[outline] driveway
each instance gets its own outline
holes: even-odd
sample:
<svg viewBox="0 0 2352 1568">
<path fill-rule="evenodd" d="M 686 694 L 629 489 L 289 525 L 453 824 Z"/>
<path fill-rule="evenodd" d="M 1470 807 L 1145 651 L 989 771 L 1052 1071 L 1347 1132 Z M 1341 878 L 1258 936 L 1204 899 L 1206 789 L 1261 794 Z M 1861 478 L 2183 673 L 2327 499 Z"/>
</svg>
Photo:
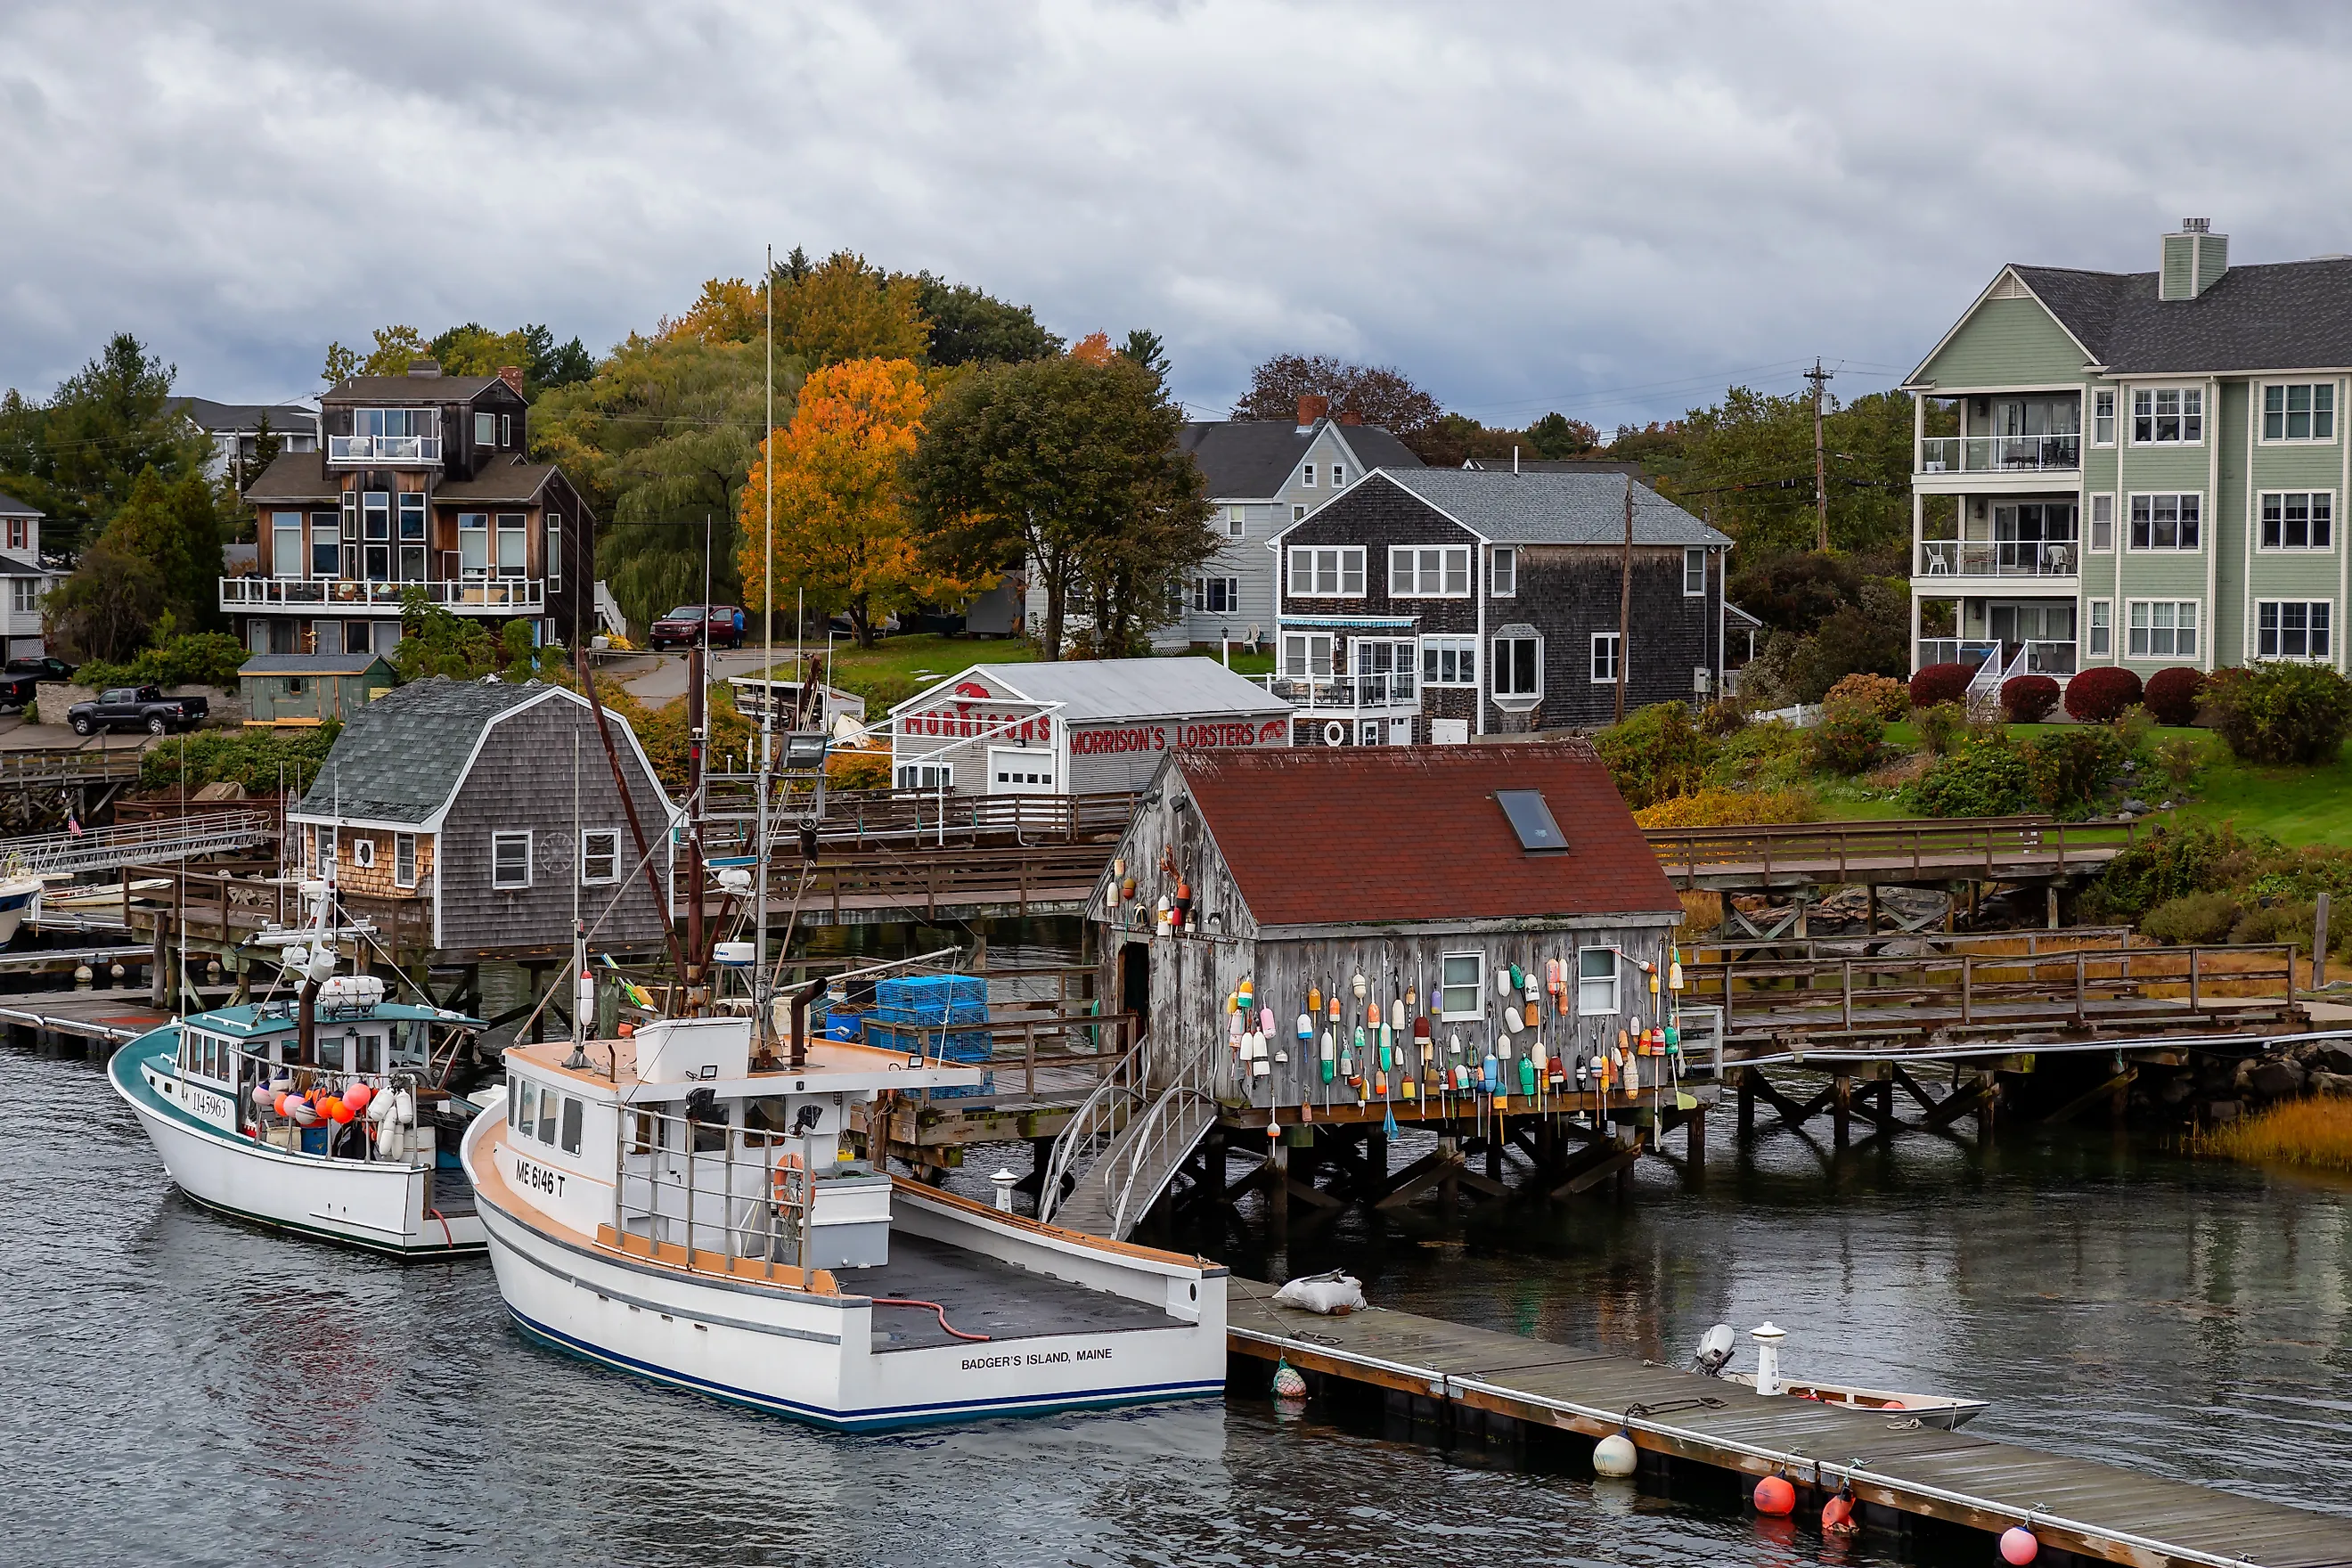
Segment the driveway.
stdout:
<svg viewBox="0 0 2352 1568">
<path fill-rule="evenodd" d="M 688 655 L 684 652 L 643 652 L 613 656 L 600 662 L 599 677 L 611 678 L 641 700 L 657 708 L 686 695 Z M 714 684 L 731 677 L 755 674 L 763 665 L 763 657 L 757 647 L 738 650 L 713 649 L 709 657 L 709 678 Z"/>
</svg>

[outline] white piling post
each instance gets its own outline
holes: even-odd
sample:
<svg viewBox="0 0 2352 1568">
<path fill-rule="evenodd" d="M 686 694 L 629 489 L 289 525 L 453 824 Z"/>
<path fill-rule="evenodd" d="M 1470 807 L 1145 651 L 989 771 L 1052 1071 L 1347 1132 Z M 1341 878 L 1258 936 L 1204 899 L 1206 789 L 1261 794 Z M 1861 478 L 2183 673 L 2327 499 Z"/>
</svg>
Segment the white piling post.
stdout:
<svg viewBox="0 0 2352 1568">
<path fill-rule="evenodd" d="M 1019 1178 L 1011 1169 L 1001 1168 L 990 1177 L 994 1188 L 994 1205 L 999 1212 L 1013 1213 L 1013 1194 Z"/>
<path fill-rule="evenodd" d="M 1756 1393 L 1762 1395 L 1778 1395 L 1785 1392 L 1780 1374 L 1779 1352 L 1780 1342 L 1786 1338 L 1785 1331 L 1768 1321 L 1750 1331 L 1758 1346 L 1758 1365 L 1755 1383 Z"/>
</svg>

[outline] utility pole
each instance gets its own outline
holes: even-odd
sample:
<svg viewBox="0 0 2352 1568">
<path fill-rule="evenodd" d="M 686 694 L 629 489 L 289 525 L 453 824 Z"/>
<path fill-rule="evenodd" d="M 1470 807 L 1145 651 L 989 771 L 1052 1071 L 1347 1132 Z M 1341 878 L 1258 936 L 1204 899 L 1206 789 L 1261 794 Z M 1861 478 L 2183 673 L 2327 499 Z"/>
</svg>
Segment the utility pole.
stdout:
<svg viewBox="0 0 2352 1568">
<path fill-rule="evenodd" d="M 1621 594 L 1618 637 L 1612 667 L 1615 689 L 1615 722 L 1622 722 L 1624 718 L 1633 546 L 1634 540 L 1633 482 L 1630 472 L 1625 479 L 1624 537 L 1621 575 Z"/>
<path fill-rule="evenodd" d="M 1830 550 L 1826 496 L 1823 405 L 1824 383 L 1835 374 L 1825 372 L 1818 356 L 1815 365 L 1804 377 L 1811 384 L 1817 514 L 1817 550 L 1825 553 Z"/>
</svg>

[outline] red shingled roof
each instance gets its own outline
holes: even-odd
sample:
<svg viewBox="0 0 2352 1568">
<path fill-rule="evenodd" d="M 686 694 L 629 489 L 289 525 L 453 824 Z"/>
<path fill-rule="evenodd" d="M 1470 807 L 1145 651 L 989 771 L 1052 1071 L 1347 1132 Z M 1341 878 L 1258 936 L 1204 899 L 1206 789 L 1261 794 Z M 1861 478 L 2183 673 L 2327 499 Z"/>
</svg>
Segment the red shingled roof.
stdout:
<svg viewBox="0 0 2352 1568">
<path fill-rule="evenodd" d="M 1299 748 L 1272 752 L 1208 751 L 1178 752 L 1175 760 L 1256 921 L 1262 926 L 1679 912 L 1678 898 L 1602 764 L 1585 743 L 1548 742 L 1414 748 Z M 1570 843 L 1564 853 L 1524 851 L 1494 794 L 1506 788 L 1539 790 Z"/>
</svg>

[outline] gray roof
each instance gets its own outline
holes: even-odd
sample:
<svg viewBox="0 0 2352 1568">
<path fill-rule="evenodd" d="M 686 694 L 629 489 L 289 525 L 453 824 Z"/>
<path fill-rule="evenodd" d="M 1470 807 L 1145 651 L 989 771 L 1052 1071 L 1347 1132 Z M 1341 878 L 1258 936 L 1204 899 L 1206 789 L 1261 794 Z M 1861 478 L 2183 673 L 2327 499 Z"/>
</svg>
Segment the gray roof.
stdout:
<svg viewBox="0 0 2352 1568">
<path fill-rule="evenodd" d="M 1423 468 L 1380 473 L 1490 542 L 1524 544 L 1607 544 L 1622 542 L 1627 477 L 1608 473 L 1512 473 L 1466 469 Z M 1729 547 L 1731 539 L 1638 481 L 1632 482 L 1637 544 Z"/>
<path fill-rule="evenodd" d="M 1204 476 L 1210 499 L 1265 499 L 1277 496 L 1317 435 L 1327 426 L 1344 442 L 1361 469 L 1421 467 L 1421 460 L 1391 432 L 1376 426 L 1342 425 L 1324 419 L 1303 430 L 1286 420 L 1189 422 L 1180 437 L 1180 449 L 1191 456 Z"/>
<path fill-rule="evenodd" d="M 247 484 L 241 498 L 248 504 L 284 501 L 340 501 L 341 486 L 326 473 L 324 453 L 315 451 L 280 454 L 263 472 Z"/>
<path fill-rule="evenodd" d="M 239 668 L 239 676 L 293 675 L 358 675 L 388 662 L 374 654 L 350 654 L 337 655 L 262 654 L 251 657 Z"/>
<path fill-rule="evenodd" d="M 435 486 L 432 493 L 436 502 L 527 503 L 535 500 L 557 469 L 553 464 L 537 464 L 503 457 L 492 459 L 470 479 L 445 479 Z"/>
<path fill-rule="evenodd" d="M 323 395 L 322 402 L 351 403 L 442 403 L 469 400 L 487 388 L 502 383 L 499 376 L 411 375 L 384 376 L 364 375 L 349 378 Z"/>
<path fill-rule="evenodd" d="M 38 518 L 47 515 L 37 509 L 5 493 L 0 491 L 0 515 Z"/>
<path fill-rule="evenodd" d="M 2352 258 L 2232 267 L 2195 300 L 2160 300 L 2155 272 L 2125 274 L 2021 266 L 2011 268 L 2098 362 L 2117 374 L 2221 372 L 2352 366 Z"/>
<path fill-rule="evenodd" d="M 1631 476 L 1638 479 L 1646 478 L 1646 468 L 1638 461 L 1583 458 L 1559 459 L 1522 458 L 1515 464 L 1510 458 L 1469 458 L 1461 466 L 1475 470 L 1532 473 L 1607 473 Z"/>
<path fill-rule="evenodd" d="M 1187 657 L 977 665 L 968 671 L 1038 701 L 1061 703 L 1057 715 L 1066 722 L 1086 723 L 1108 720 L 1204 717 L 1218 715 L 1277 715 L 1290 712 L 1290 706 L 1211 658 Z M 959 675 L 933 687 L 899 708 L 911 708 L 964 678 Z"/>
<path fill-rule="evenodd" d="M 561 689 L 536 681 L 512 685 L 498 679 L 462 682 L 438 676 L 399 688 L 362 709 L 345 726 L 313 786 L 295 809 L 297 814 L 422 824 L 442 809 L 457 788 L 483 729 L 499 715 Z"/>
<path fill-rule="evenodd" d="M 316 429 L 317 413 L 301 405 L 239 405 L 191 396 L 173 398 L 173 405 L 205 430 L 216 433 L 255 430 L 263 417 L 268 418 L 274 432 L 286 433 Z"/>
<path fill-rule="evenodd" d="M 14 557 L 0 554 L 0 578 L 48 577 L 62 574 L 47 569 L 37 563 L 29 563 Z"/>
</svg>

